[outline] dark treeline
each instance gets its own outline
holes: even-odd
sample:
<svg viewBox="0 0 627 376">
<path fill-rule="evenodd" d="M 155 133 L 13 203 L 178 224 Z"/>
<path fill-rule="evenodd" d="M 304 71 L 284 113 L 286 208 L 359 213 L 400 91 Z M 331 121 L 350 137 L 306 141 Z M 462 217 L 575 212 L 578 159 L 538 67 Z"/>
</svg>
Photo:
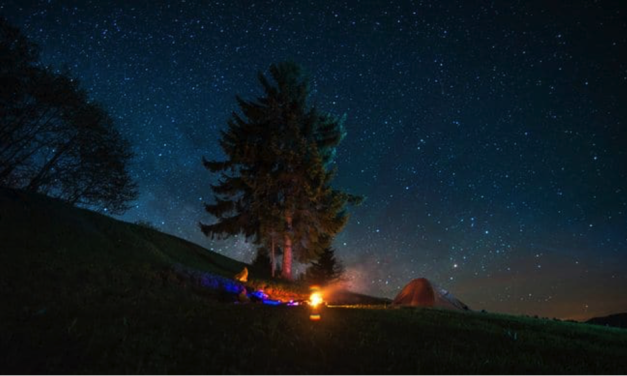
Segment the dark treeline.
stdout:
<svg viewBox="0 0 627 376">
<path fill-rule="evenodd" d="M 66 71 L 58 72 L 39 63 L 39 48 L 4 19 L 0 17 L 0 185 L 41 193 L 60 198 L 73 204 L 90 207 L 114 213 L 123 212 L 137 195 L 137 186 L 128 173 L 128 165 L 132 155 L 130 143 L 120 135 L 107 111 L 90 99 L 77 80 Z"/>
</svg>

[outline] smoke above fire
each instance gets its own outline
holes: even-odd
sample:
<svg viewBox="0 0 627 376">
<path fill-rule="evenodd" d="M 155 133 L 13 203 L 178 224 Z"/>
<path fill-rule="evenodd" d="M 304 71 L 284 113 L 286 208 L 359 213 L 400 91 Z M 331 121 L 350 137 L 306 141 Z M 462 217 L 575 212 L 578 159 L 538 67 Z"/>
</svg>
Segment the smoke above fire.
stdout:
<svg viewBox="0 0 627 376">
<path fill-rule="evenodd" d="M 392 293 L 391 288 L 389 292 L 385 290 L 385 284 L 390 278 L 389 268 L 385 267 L 384 263 L 374 256 L 364 257 L 351 263 L 346 265 L 343 280 L 333 288 L 340 288 L 364 294 L 379 294 L 383 291 L 387 295 Z"/>
</svg>

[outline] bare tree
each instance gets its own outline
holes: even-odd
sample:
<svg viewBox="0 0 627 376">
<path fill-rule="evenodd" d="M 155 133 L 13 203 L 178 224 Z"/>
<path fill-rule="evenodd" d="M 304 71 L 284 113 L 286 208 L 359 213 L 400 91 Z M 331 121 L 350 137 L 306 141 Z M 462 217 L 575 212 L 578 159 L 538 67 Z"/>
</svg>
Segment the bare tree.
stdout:
<svg viewBox="0 0 627 376">
<path fill-rule="evenodd" d="M 80 88 L 79 82 L 66 71 L 58 72 L 38 64 L 38 49 L 17 30 L 0 17 L 0 185 L 41 193 L 60 198 L 78 205 L 87 206 L 115 213 L 123 212 L 137 195 L 137 186 L 128 172 L 128 165 L 133 155 L 129 144 L 116 129 L 111 118 L 99 104 L 89 100 L 87 93 Z"/>
</svg>

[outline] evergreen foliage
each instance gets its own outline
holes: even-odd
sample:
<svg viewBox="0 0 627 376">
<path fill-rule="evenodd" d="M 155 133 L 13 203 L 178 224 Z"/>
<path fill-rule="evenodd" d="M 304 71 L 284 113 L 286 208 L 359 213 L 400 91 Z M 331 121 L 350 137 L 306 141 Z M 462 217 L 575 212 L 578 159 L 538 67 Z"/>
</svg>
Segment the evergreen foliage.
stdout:
<svg viewBox="0 0 627 376">
<path fill-rule="evenodd" d="M 215 203 L 205 205 L 206 210 L 218 220 L 212 224 L 201 224 L 201 229 L 207 236 L 223 238 L 241 233 L 256 243 L 269 248 L 271 255 L 279 244 L 283 252 L 282 277 L 292 279 L 292 252 L 299 262 L 308 262 L 329 245 L 333 236 L 342 230 L 348 219 L 346 204 L 358 204 L 362 198 L 335 189 L 330 185 L 336 171 L 332 166 L 336 148 L 345 135 L 344 119 L 320 112 L 316 107 L 309 104 L 310 80 L 296 63 L 287 62 L 270 66 L 271 81 L 261 73 L 257 76 L 265 94 L 253 102 L 236 97 L 241 113 L 233 113 L 226 130 L 221 132 L 220 146 L 227 157 L 225 161 L 202 161 L 208 170 L 219 175 L 219 182 L 211 187 L 215 197 Z"/>
<path fill-rule="evenodd" d="M 331 247 L 327 247 L 321 253 L 316 261 L 312 262 L 311 266 L 306 271 L 305 276 L 308 282 L 321 285 L 327 285 L 340 279 L 344 271 L 344 266 L 335 258 L 335 250 Z"/>
<path fill-rule="evenodd" d="M 258 269 L 263 271 L 270 275 L 272 271 L 272 261 L 268 250 L 264 247 L 258 247 L 256 255 L 251 264 Z"/>
<path fill-rule="evenodd" d="M 99 104 L 91 101 L 76 79 L 66 71 L 60 73 L 39 63 L 38 47 L 21 34 L 19 30 L 0 17 L 0 185 L 46 194 L 79 205 L 91 207 L 113 213 L 120 213 L 128 209 L 128 203 L 137 197 L 137 188 L 128 171 L 128 165 L 132 155 L 131 146 L 114 127 L 113 120 Z"/>
</svg>

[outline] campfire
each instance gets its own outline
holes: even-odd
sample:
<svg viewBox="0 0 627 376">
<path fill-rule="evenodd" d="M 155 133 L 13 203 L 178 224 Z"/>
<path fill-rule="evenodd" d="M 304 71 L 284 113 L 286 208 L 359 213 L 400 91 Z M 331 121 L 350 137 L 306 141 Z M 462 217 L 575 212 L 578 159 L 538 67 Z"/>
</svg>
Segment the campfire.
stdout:
<svg viewBox="0 0 627 376">
<path fill-rule="evenodd" d="M 309 303 L 314 309 L 323 302 L 322 296 L 320 292 L 313 292 L 310 296 Z"/>
<path fill-rule="evenodd" d="M 310 288 L 311 292 L 308 300 L 283 300 L 277 297 L 272 297 L 261 288 L 250 293 L 247 293 L 245 288 L 240 292 L 238 303 L 256 302 L 273 306 L 293 306 L 308 305 L 311 307 L 310 318 L 311 321 L 320 321 L 321 319 L 320 308 L 325 305 L 324 297 L 320 287 L 318 286 L 311 286 Z"/>
<path fill-rule="evenodd" d="M 308 304 L 312 307 L 312 311 L 310 315 L 310 321 L 321 321 L 321 316 L 318 308 L 324 301 L 322 295 L 318 286 L 312 286 L 311 288 L 312 292 L 309 299 Z"/>
</svg>

